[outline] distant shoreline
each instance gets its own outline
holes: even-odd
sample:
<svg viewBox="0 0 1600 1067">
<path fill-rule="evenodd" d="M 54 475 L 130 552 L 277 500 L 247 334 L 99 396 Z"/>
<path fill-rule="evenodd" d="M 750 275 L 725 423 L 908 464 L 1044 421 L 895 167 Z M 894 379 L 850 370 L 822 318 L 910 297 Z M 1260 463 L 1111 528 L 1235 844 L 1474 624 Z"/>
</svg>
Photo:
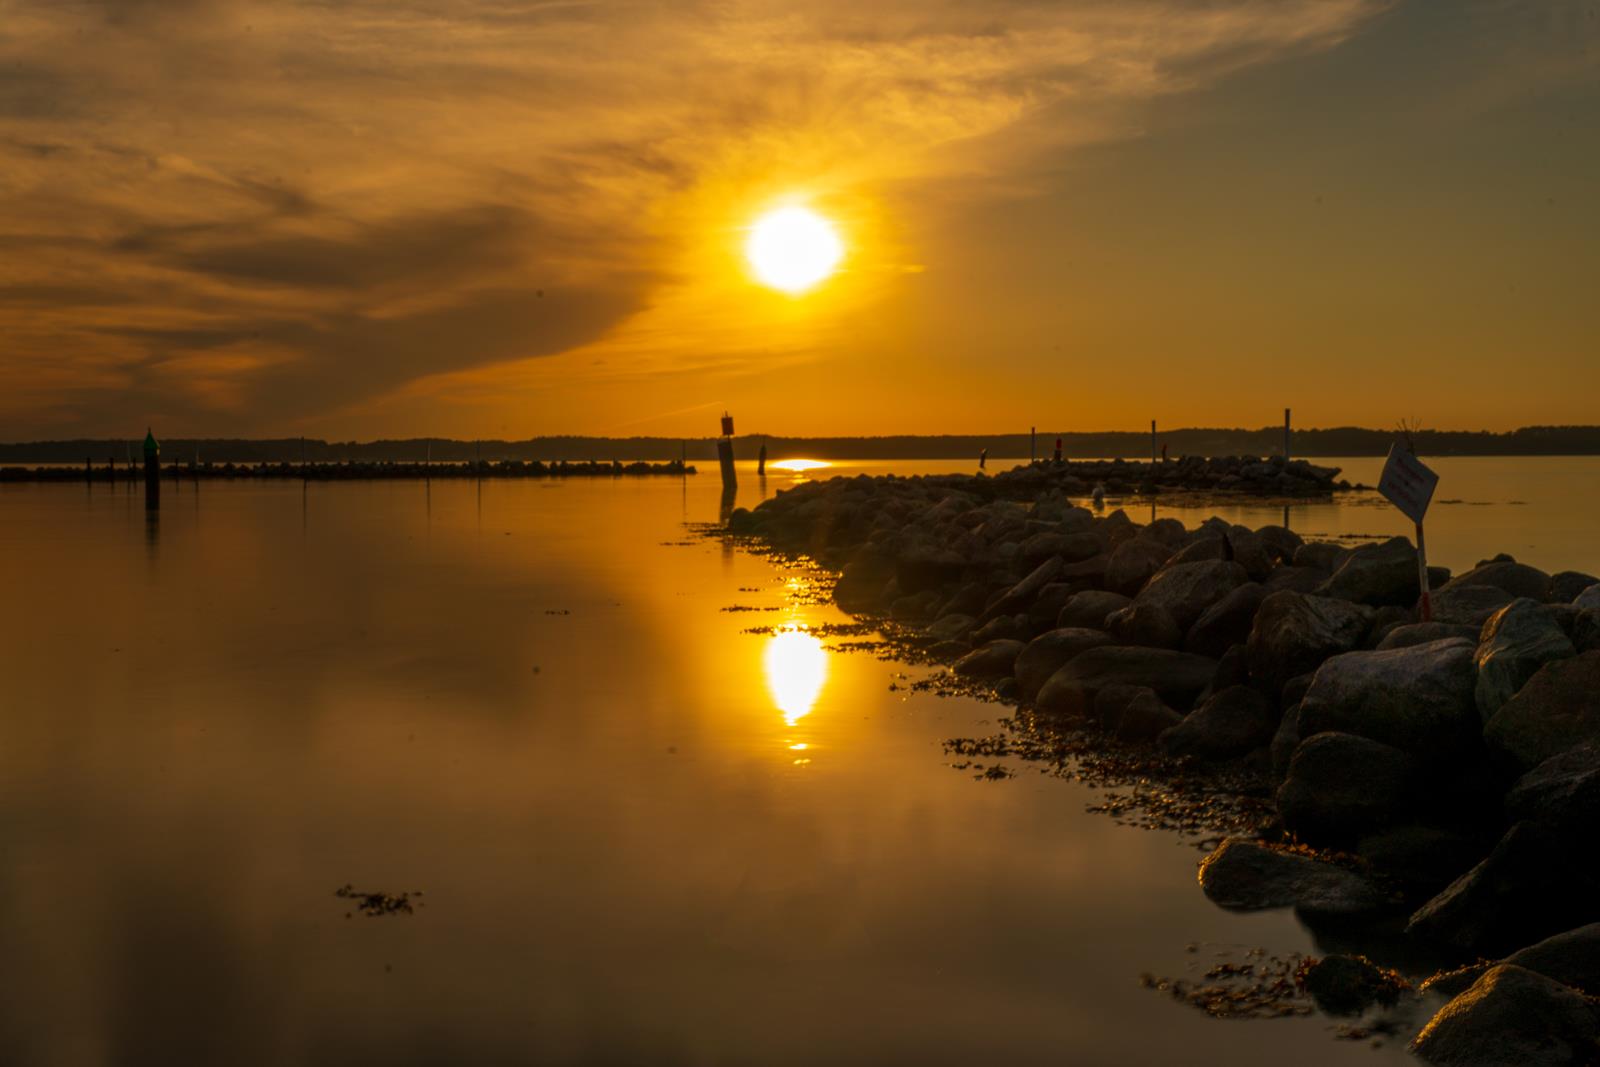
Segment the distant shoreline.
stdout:
<svg viewBox="0 0 1600 1067">
<path fill-rule="evenodd" d="M 541 461 L 635 461 L 714 460 L 714 438 L 547 436 L 515 441 L 430 438 L 341 442 L 299 437 L 254 439 L 174 438 L 161 440 L 163 462 L 270 463 Z M 877 460 L 975 458 L 985 449 L 992 459 L 1051 456 L 1059 435 L 1066 458 L 1148 458 L 1153 444 L 1149 431 L 1074 433 L 1041 427 L 1033 440 L 1028 433 L 822 437 L 751 435 L 734 438 L 737 457 L 753 460 L 765 445 L 769 462 L 789 458 Z M 1497 433 L 1482 431 L 1422 431 L 1413 435 L 1418 453 L 1428 456 L 1533 456 L 1600 455 L 1600 426 L 1548 426 Z M 1219 456 L 1273 456 L 1283 452 L 1283 428 L 1278 426 L 1259 429 L 1183 428 L 1157 432 L 1155 441 L 1173 458 L 1184 455 Z M 142 433 L 127 439 L 81 439 L 0 443 L 0 464 L 121 463 L 139 456 Z M 1307 429 L 1294 430 L 1289 447 L 1294 458 L 1384 456 L 1397 435 L 1395 431 L 1363 428 Z"/>
</svg>

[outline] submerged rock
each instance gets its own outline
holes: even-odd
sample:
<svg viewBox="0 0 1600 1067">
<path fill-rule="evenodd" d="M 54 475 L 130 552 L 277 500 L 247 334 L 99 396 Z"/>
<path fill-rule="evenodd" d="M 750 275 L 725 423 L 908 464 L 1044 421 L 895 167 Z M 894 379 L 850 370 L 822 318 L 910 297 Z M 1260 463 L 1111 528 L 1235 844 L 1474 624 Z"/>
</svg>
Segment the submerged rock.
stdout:
<svg viewBox="0 0 1600 1067">
<path fill-rule="evenodd" d="M 1397 973 L 1380 967 L 1363 956 L 1334 954 L 1312 962 L 1304 971 L 1303 980 L 1307 991 L 1321 1010 L 1333 1015 L 1356 1015 L 1376 1004 L 1393 1005 L 1409 986 Z"/>
<path fill-rule="evenodd" d="M 1573 656 L 1576 650 L 1547 608 L 1532 599 L 1520 598 L 1493 614 L 1484 625 L 1474 660 L 1477 666 L 1476 701 L 1482 722 L 1486 723 L 1544 663 Z"/>
<path fill-rule="evenodd" d="M 1354 917 L 1374 914 L 1387 906 L 1387 899 L 1371 880 L 1353 871 L 1301 853 L 1274 849 L 1253 840 L 1230 838 L 1204 860 L 1199 871 L 1200 884 L 1207 897 L 1220 906 L 1237 910 L 1256 910 L 1292 906 L 1305 915 L 1326 918 Z"/>
<path fill-rule="evenodd" d="M 1555 660 L 1545 664 L 1494 715 L 1484 727 L 1483 736 L 1490 749 L 1518 771 L 1527 771 L 1548 759 L 1584 743 L 1600 739 L 1600 652 L 1591 650 L 1568 659 Z"/>
<path fill-rule="evenodd" d="M 1594 1061 L 1600 1034 L 1600 1019 L 1594 1006 L 1576 991 L 1552 979 L 1515 965 L 1503 964 L 1490 969 L 1467 990 L 1450 1001 L 1430 1021 L 1410 1046 L 1419 1057 L 1438 1067 L 1581 1067 Z"/>
</svg>

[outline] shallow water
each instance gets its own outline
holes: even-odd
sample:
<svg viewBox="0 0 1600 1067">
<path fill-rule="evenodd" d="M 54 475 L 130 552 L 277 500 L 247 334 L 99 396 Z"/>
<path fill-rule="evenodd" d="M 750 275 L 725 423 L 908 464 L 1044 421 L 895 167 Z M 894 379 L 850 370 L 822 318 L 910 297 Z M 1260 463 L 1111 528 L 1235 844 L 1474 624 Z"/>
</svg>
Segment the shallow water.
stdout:
<svg viewBox="0 0 1600 1067">
<path fill-rule="evenodd" d="M 156 521 L 127 488 L 33 485 L 0 489 L 0 565 L 8 609 L 0 615 L 0 995 L 0 1061 L 8 1064 L 305 1063 L 1383 1063 L 1405 1054 L 1333 1039 L 1328 1019 L 1222 1023 L 1139 986 L 1141 971 L 1188 978 L 1222 945 L 1313 952 L 1313 940 L 1288 913 L 1235 916 L 1210 907 L 1194 885 L 1195 849 L 1083 812 L 1092 792 L 1012 763 L 1018 778 L 989 783 L 947 766 L 942 739 L 991 732 L 1000 707 L 889 688 L 904 667 L 746 628 L 841 621 L 834 608 L 803 603 L 803 576 L 692 534 L 721 511 L 714 478 L 686 480 L 168 485 Z M 1523 531 L 1532 563 L 1600 569 L 1551 498 L 1595 483 L 1595 461 L 1518 461 L 1557 487 L 1472 490 L 1529 503 L 1443 512 L 1434 558 L 1459 567 L 1516 542 L 1489 533 Z M 1296 507 L 1294 528 L 1381 534 L 1395 525 L 1379 508 Z M 346 918 L 345 886 L 424 893 L 414 914 Z M 797 476 L 747 477 L 738 503 L 749 505 Z M 951 470 L 960 464 L 900 464 L 872 469 Z"/>
</svg>

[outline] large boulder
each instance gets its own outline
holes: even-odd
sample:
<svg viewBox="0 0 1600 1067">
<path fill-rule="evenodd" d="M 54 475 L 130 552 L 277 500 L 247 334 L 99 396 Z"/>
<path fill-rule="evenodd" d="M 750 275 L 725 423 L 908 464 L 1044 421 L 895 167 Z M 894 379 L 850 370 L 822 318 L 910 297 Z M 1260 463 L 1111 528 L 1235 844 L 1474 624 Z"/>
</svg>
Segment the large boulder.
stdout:
<svg viewBox="0 0 1600 1067">
<path fill-rule="evenodd" d="M 1516 598 L 1527 598 L 1542 602 L 1550 598 L 1552 580 L 1550 575 L 1538 569 L 1506 558 L 1481 563 L 1476 567 L 1454 578 L 1444 586 L 1444 590 L 1462 586 L 1479 585 L 1496 587 Z"/>
<path fill-rule="evenodd" d="M 1394 604 L 1408 607 L 1419 599 L 1420 589 L 1416 552 L 1409 540 L 1403 537 L 1395 537 L 1383 542 L 1363 545 L 1349 553 L 1319 590 L 1321 595 L 1373 606 Z"/>
<path fill-rule="evenodd" d="M 1362 837 L 1357 843 L 1355 851 L 1368 865 L 1371 870 L 1399 887 L 1409 900 L 1429 899 L 1481 859 L 1487 847 L 1479 837 L 1460 830 L 1417 823 L 1406 823 L 1381 829 Z"/>
<path fill-rule="evenodd" d="M 1136 597 L 1135 603 L 1159 606 L 1169 612 L 1181 631 L 1185 631 L 1195 623 L 1207 609 L 1227 594 L 1249 580 L 1244 568 L 1237 563 L 1223 560 L 1209 560 L 1165 566 L 1151 578 Z"/>
<path fill-rule="evenodd" d="M 1594 1062 L 1600 1035 L 1600 1014 L 1581 994 L 1559 982 L 1517 965 L 1504 964 L 1491 968 L 1466 991 L 1445 1004 L 1414 1040 L 1410 1047 L 1421 1058 L 1436 1067 L 1577 1067 Z"/>
<path fill-rule="evenodd" d="M 1130 598 L 1107 590 L 1086 590 L 1074 594 L 1066 603 L 1057 616 L 1057 626 L 1061 628 L 1083 628 L 1103 630 L 1106 618 L 1112 613 L 1132 603 Z"/>
<path fill-rule="evenodd" d="M 1572 599 L 1571 603 L 1583 611 L 1595 611 L 1600 610 L 1600 585 L 1592 585 L 1581 591 Z"/>
<path fill-rule="evenodd" d="M 1108 685 L 1139 685 L 1152 687 L 1169 706 L 1181 709 L 1191 708 L 1198 693 L 1205 689 L 1216 669 L 1216 661 L 1196 655 L 1163 649 L 1109 645 L 1090 649 L 1076 656 L 1053 674 L 1041 689 L 1035 703 L 1036 710 L 1044 713 L 1072 717 L 1086 717 L 1093 711 L 1095 694 Z"/>
<path fill-rule="evenodd" d="M 1280 564 L 1269 572 L 1263 584 L 1269 593 L 1281 590 L 1290 590 L 1303 593 L 1314 593 L 1328 578 L 1327 572 L 1316 568 L 1284 564 Z"/>
<path fill-rule="evenodd" d="M 1397 748 L 1351 734 L 1324 732 L 1305 738 L 1295 750 L 1288 767 L 1287 776 L 1277 793 L 1277 805 L 1284 827 L 1312 844 L 1344 846 L 1373 831 L 1405 820 L 1416 793 L 1418 768 L 1415 759 Z"/>
<path fill-rule="evenodd" d="M 1271 741 L 1275 726 L 1267 700 L 1254 689 L 1244 686 L 1232 686 L 1215 694 L 1192 712 L 1160 735 L 1159 744 L 1170 756 L 1194 758 L 1206 762 L 1221 762 L 1241 757 Z"/>
<path fill-rule="evenodd" d="M 1053 556 L 1060 556 L 1065 563 L 1074 563 L 1094 557 L 1103 550 L 1100 539 L 1092 533 L 1085 531 L 1069 533 L 1052 530 L 1046 530 L 1026 539 L 1020 544 L 1019 555 L 1026 567 L 1034 568 Z"/>
<path fill-rule="evenodd" d="M 857 553 L 844 567 L 833 591 L 834 601 L 846 612 L 867 611 L 882 605 L 885 589 L 895 576 L 895 561 L 887 553 L 868 547 Z"/>
<path fill-rule="evenodd" d="M 1474 647 L 1469 641 L 1449 639 L 1400 649 L 1351 652 L 1332 657 L 1317 670 L 1301 704 L 1299 723 L 1302 738 L 1329 731 L 1355 734 L 1403 750 L 1426 764 L 1446 763 L 1477 750 L 1481 728 L 1474 701 L 1475 672 L 1472 659 Z"/>
<path fill-rule="evenodd" d="M 1497 586 L 1474 584 L 1456 585 L 1452 584 L 1430 595 L 1432 622 L 1464 625 L 1480 628 L 1489 617 L 1517 598 Z"/>
<path fill-rule="evenodd" d="M 1232 646 L 1247 642 L 1256 613 L 1267 594 L 1266 588 L 1258 582 L 1248 582 L 1233 589 L 1207 608 L 1189 629 L 1184 638 L 1184 650 L 1220 658 Z"/>
<path fill-rule="evenodd" d="M 1584 926 L 1557 934 L 1519 950 L 1505 959 L 1505 963 L 1521 966 L 1574 988 L 1592 997 L 1600 997 L 1600 923 L 1591 923 Z"/>
<path fill-rule="evenodd" d="M 1024 648 L 1023 642 L 1015 640 L 1001 639 L 988 642 L 958 660 L 953 669 L 959 675 L 974 677 L 999 677 L 1011 674 L 1016 660 Z"/>
<path fill-rule="evenodd" d="M 958 551 L 919 539 L 910 542 L 897 553 L 895 564 L 895 576 L 902 594 L 910 594 L 940 587 L 959 579 L 967 568 L 967 561 Z"/>
<path fill-rule="evenodd" d="M 1269 555 L 1277 562 L 1292 562 L 1294 555 L 1304 543 L 1303 539 L 1297 534 L 1283 526 L 1270 524 L 1261 527 L 1255 531 Z"/>
<path fill-rule="evenodd" d="M 1384 893 L 1369 879 L 1357 872 L 1298 852 L 1273 849 L 1257 841 L 1235 838 L 1225 841 L 1202 862 L 1198 876 L 1203 892 L 1215 905 L 1235 910 L 1258 910 L 1292 906 L 1305 916 L 1325 918 L 1352 918 L 1370 915 L 1385 909 L 1389 903 Z"/>
<path fill-rule="evenodd" d="M 1096 629 L 1068 627 L 1051 630 L 1031 640 L 1018 655 L 1014 665 L 1019 697 L 1025 702 L 1033 701 L 1045 683 L 1055 672 L 1077 655 L 1089 649 L 1112 643 L 1111 635 Z"/>
<path fill-rule="evenodd" d="M 1550 758 L 1586 742 L 1600 739 L 1600 649 L 1544 664 L 1513 697 L 1504 703 L 1483 728 L 1484 741 L 1505 763 L 1519 771 L 1527 771 Z"/>
<path fill-rule="evenodd" d="M 1329 575 L 1350 555 L 1351 550 L 1342 546 L 1326 542 L 1304 542 L 1295 551 L 1291 559 L 1292 564 L 1298 567 L 1317 569 Z"/>
<path fill-rule="evenodd" d="M 1484 859 L 1415 911 L 1407 925 L 1407 933 L 1469 954 L 1497 955 L 1578 925 L 1592 918 L 1595 893 L 1600 889 L 1591 843 L 1583 836 L 1573 835 L 1533 821 L 1516 823 Z"/>
<path fill-rule="evenodd" d="M 1493 614 L 1484 625 L 1475 656 L 1477 667 L 1476 700 L 1481 719 L 1486 723 L 1544 663 L 1573 656 L 1576 650 L 1549 610 L 1538 601 L 1520 598 Z"/>
<path fill-rule="evenodd" d="M 1514 820 L 1534 819 L 1563 829 L 1587 832 L 1600 823 L 1600 743 L 1586 743 L 1550 757 L 1522 775 L 1505 796 L 1505 812 Z"/>
<path fill-rule="evenodd" d="M 1095 699 L 1094 714 L 1102 729 L 1124 741 L 1134 743 L 1152 743 L 1163 731 L 1183 720 L 1182 716 L 1167 706 L 1153 690 L 1144 686 L 1118 686 L 1101 689 Z"/>
<path fill-rule="evenodd" d="M 1149 578 L 1161 568 L 1173 554 L 1173 548 L 1151 537 L 1138 536 L 1122 542 L 1111 554 L 1105 570 L 1104 584 L 1111 590 L 1131 597 L 1139 592 Z"/>
<path fill-rule="evenodd" d="M 1251 676 L 1276 694 L 1290 678 L 1313 671 L 1330 656 L 1357 648 L 1365 635 L 1371 615 L 1370 609 L 1337 599 L 1308 595 L 1291 591 L 1279 591 L 1265 597 L 1255 615 L 1247 646 Z"/>
<path fill-rule="evenodd" d="M 1169 611 L 1158 604 L 1137 601 L 1109 615 L 1105 621 L 1106 630 L 1121 644 L 1174 649 L 1182 643 L 1183 632 Z"/>
</svg>

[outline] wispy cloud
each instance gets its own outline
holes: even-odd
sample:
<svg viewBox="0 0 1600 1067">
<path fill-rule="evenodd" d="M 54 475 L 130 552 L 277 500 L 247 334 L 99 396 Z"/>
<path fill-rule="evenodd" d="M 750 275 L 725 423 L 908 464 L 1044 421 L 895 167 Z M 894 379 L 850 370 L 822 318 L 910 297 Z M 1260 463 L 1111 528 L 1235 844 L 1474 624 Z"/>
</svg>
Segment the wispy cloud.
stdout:
<svg viewBox="0 0 1600 1067">
<path fill-rule="evenodd" d="M 892 184 L 967 181 L 962 190 L 1005 188 L 1034 153 L 1129 133 L 1138 102 L 1205 86 L 1242 67 L 1340 43 L 1378 8 L 1367 0 L 928 3 L 777 2 L 619 3 L 386 0 L 287 3 L 258 0 L 13 0 L 0 33 L 0 415 L 27 430 L 98 431 L 130 406 L 202 429 L 272 430 L 313 414 L 349 408 L 427 378 L 613 343 L 639 354 L 670 336 L 708 362 L 742 347 L 716 326 L 722 315 L 693 284 L 693 248 L 731 203 L 797 186 L 845 197 Z"/>
</svg>

